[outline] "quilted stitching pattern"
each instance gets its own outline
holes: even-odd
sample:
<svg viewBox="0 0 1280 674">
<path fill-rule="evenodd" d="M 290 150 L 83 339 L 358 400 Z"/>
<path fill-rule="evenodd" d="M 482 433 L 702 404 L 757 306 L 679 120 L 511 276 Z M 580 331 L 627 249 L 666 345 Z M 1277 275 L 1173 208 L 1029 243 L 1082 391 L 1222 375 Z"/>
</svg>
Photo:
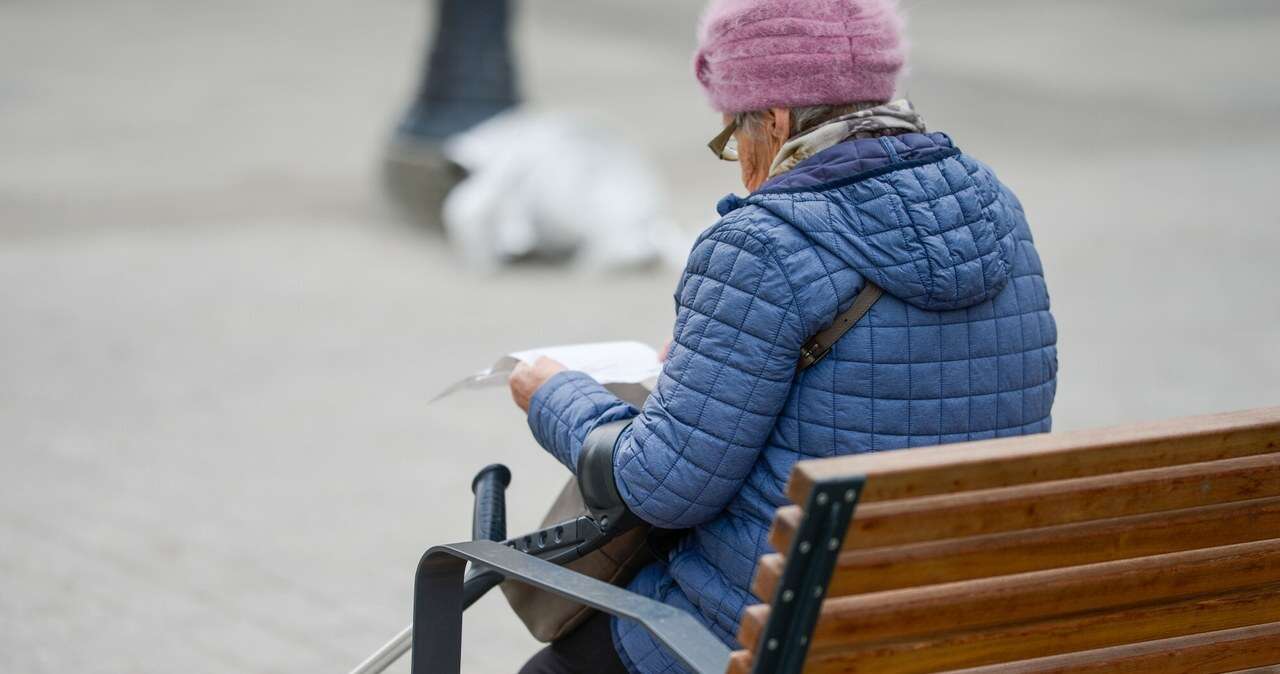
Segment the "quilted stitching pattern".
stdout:
<svg viewBox="0 0 1280 674">
<path fill-rule="evenodd" d="M 955 150 L 944 134 L 914 135 L 845 143 L 818 155 L 746 199 L 728 198 L 720 205 L 724 218 L 697 241 L 676 293 L 677 314 L 670 362 L 643 411 L 631 408 L 581 373 L 561 373 L 539 390 L 530 409 L 530 425 L 538 441 L 572 470 L 584 437 L 600 422 L 638 417 L 619 442 L 615 467 L 620 491 L 636 514 L 663 528 L 693 528 L 668 559 L 641 572 L 630 589 L 692 612 L 732 646 L 756 561 L 768 549 L 767 530 L 794 462 L 805 458 L 878 451 L 1049 431 L 1056 383 L 1056 335 L 1043 273 L 1020 203 L 984 165 Z M 794 369 L 801 343 L 849 305 L 868 277 L 889 291 L 856 328 L 839 341 L 827 359 L 797 377 Z M 630 670 L 647 673 L 683 671 L 642 629 L 623 621 L 615 625 L 615 640 Z"/>
</svg>

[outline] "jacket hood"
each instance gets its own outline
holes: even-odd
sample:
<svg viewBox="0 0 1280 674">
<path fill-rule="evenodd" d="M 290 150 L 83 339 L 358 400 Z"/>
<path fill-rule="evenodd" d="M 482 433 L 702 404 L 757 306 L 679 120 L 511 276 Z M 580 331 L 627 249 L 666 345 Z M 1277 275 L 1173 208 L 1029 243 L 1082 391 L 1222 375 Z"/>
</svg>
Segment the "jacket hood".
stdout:
<svg viewBox="0 0 1280 674">
<path fill-rule="evenodd" d="M 985 166 L 961 153 L 945 134 L 935 133 L 847 141 L 819 153 L 771 181 L 745 199 L 730 196 L 720 203 L 721 215 L 747 205 L 759 206 L 803 232 L 806 236 L 900 300 L 928 311 L 964 309 L 995 297 L 1009 281 L 1015 224 L 1008 208 L 1022 209 L 1012 194 L 1002 188 Z"/>
</svg>

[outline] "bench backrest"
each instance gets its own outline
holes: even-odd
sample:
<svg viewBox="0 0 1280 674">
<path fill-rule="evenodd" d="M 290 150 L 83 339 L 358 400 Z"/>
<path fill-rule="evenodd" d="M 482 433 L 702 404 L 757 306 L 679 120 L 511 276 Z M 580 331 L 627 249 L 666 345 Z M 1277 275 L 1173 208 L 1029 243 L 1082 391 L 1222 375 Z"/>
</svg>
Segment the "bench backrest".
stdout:
<svg viewBox="0 0 1280 674">
<path fill-rule="evenodd" d="M 787 493 L 795 504 L 778 510 L 770 538 L 777 553 L 761 559 L 752 591 L 765 602 L 747 609 L 738 638 L 748 649 L 734 653 L 728 672 L 915 673 L 961 670 L 968 672 L 1225 672 L 1280 663 L 1280 407 L 1111 429 L 1015 438 L 803 462 L 792 473 Z"/>
</svg>

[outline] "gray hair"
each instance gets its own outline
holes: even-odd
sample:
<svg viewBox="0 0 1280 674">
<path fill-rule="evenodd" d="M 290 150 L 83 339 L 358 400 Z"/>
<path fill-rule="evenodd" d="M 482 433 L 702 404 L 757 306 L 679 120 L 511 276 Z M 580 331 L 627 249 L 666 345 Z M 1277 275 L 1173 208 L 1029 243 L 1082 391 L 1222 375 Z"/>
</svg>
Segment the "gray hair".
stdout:
<svg viewBox="0 0 1280 674">
<path fill-rule="evenodd" d="M 795 136 L 810 130 L 828 121 L 841 116 L 883 105 L 882 102 L 863 102 L 833 105 L 824 105 L 806 106 L 791 108 L 791 128 L 788 136 Z M 740 128 L 746 129 L 750 133 L 758 132 L 763 126 L 768 110 L 762 110 L 736 114 L 735 119 Z"/>
</svg>

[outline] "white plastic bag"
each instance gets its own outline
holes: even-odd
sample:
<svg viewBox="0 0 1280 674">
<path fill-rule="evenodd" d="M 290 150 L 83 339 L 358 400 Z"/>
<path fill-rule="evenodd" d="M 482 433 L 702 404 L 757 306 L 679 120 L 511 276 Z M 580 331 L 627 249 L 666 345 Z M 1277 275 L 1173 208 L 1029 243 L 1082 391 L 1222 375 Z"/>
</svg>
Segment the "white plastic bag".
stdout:
<svg viewBox="0 0 1280 674">
<path fill-rule="evenodd" d="M 444 203 L 443 218 L 448 236 L 473 264 L 490 268 L 524 256 L 566 257 L 583 266 L 608 269 L 652 263 L 674 246 L 670 242 L 682 239 L 676 226 L 665 214 L 667 199 L 651 166 L 633 147 L 573 116 L 516 110 L 496 117 L 448 141 L 445 154 L 468 171 L 469 176 L 450 192 Z"/>
</svg>

